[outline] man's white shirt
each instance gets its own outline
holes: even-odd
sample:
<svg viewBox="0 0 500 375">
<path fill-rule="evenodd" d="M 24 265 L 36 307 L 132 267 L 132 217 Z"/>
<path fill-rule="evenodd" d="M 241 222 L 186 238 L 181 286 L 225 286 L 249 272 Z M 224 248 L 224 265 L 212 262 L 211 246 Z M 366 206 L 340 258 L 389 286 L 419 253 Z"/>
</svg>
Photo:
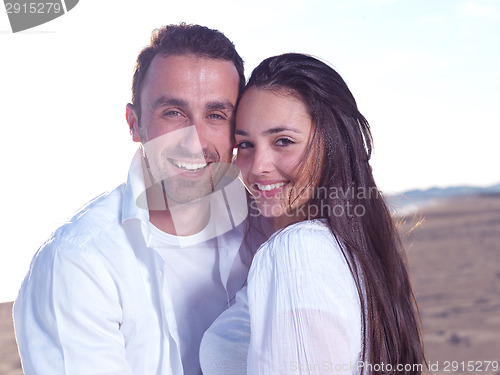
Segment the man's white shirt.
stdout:
<svg viewBox="0 0 500 375">
<path fill-rule="evenodd" d="M 241 183 L 236 179 L 211 195 L 211 212 L 217 209 L 218 220 L 210 221 L 199 243 L 200 234 L 184 237 L 178 247 L 165 245 L 176 236 L 166 240 L 151 224 L 147 207 L 138 203 L 145 191 L 142 156 L 139 151 L 132 161 L 127 182 L 110 193 L 99 196 L 82 209 L 68 222 L 56 230 L 35 256 L 14 305 L 14 320 L 16 335 L 25 374 L 118 375 L 184 374 L 182 359 L 185 360 L 186 374 L 200 373 L 197 365 L 199 338 L 221 311 L 225 309 L 245 282 L 249 265 L 248 256 L 251 249 L 245 249 L 243 239 L 247 222 L 240 219 L 245 216 L 229 208 L 241 208 Z M 187 310 L 193 311 L 189 304 L 200 314 L 207 313 L 195 327 L 185 327 L 193 317 L 182 319 Z M 199 299 L 199 305 L 195 305 L 199 295 L 195 284 L 209 282 L 204 291 L 214 297 L 208 302 Z M 205 256 L 195 265 L 179 258 L 191 250 Z M 181 284 L 188 272 L 194 272 L 192 282 L 183 292 Z M 200 268 L 209 267 L 203 272 L 189 271 L 189 267 Z M 257 245 L 264 239 L 252 236 L 252 242 Z M 174 270 L 182 272 L 187 272 L 176 276 Z M 213 249 L 212 255 L 205 252 Z"/>
</svg>

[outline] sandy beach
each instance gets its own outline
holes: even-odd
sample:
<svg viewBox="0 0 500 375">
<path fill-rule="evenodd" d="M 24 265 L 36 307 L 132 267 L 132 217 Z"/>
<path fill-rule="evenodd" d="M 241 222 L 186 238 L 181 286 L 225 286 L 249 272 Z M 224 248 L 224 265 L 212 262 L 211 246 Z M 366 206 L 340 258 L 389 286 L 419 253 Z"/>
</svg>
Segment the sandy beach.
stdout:
<svg viewBox="0 0 500 375">
<path fill-rule="evenodd" d="M 488 361 L 500 361 L 500 196 L 471 196 L 447 200 L 406 217 L 401 225 L 402 231 L 409 232 L 405 237 L 412 279 L 421 314 L 424 331 L 425 350 L 432 374 L 443 375 L 471 374 L 500 375 L 500 369 L 494 370 L 491 363 L 487 369 Z M 13 331 L 11 315 L 12 303 L 1 303 L 0 308 L 0 375 L 22 375 Z"/>
<path fill-rule="evenodd" d="M 21 375 L 23 374 L 19 357 L 13 329 L 12 316 L 12 302 L 8 302 L 6 303 L 0 303 L 0 375 Z"/>
<path fill-rule="evenodd" d="M 425 352 L 433 374 L 500 374 L 500 370 L 486 369 L 487 361 L 500 361 L 500 195 L 455 198 L 426 209 L 415 217 L 407 217 L 404 227 L 407 231 L 418 222 L 420 214 L 424 221 L 412 230 L 406 238 L 408 258 L 414 287 L 421 314 L 424 331 Z"/>
</svg>

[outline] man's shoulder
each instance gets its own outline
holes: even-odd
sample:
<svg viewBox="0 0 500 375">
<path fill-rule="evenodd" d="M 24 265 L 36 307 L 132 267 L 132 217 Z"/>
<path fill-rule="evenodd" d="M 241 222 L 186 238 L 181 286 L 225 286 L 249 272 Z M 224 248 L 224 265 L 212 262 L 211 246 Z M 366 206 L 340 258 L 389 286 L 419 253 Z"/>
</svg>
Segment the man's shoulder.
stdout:
<svg viewBox="0 0 500 375">
<path fill-rule="evenodd" d="M 127 252 L 126 241 L 127 236 L 123 228 L 121 217 L 121 208 L 125 193 L 125 185 L 121 185 L 112 191 L 99 195 L 84 206 L 54 232 L 35 254 L 32 260 L 29 271 L 23 283 L 22 290 L 32 287 L 37 283 L 46 287 L 50 287 L 53 275 L 80 275 L 85 274 L 91 278 L 95 277 L 104 280 L 110 277 L 109 270 L 117 266 L 109 259 L 116 259 L 125 261 Z M 115 255 L 120 252 L 121 258 Z"/>
<path fill-rule="evenodd" d="M 60 242 L 73 243 L 80 247 L 102 233 L 111 229 L 115 226 L 119 226 L 121 222 L 121 212 L 125 189 L 125 184 L 122 184 L 112 191 L 103 193 L 90 201 L 81 208 L 68 220 L 55 230 L 48 242 Z"/>
</svg>

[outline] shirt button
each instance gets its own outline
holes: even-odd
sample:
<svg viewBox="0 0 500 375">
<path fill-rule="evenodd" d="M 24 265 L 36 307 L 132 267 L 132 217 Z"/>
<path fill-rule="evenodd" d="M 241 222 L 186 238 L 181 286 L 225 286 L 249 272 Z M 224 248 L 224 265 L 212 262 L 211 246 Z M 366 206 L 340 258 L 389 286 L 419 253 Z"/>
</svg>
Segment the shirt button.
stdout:
<svg viewBox="0 0 500 375">
<path fill-rule="evenodd" d="M 157 273 L 158 277 L 162 278 L 161 277 L 163 276 L 163 272 L 160 270 L 158 270 Z"/>
</svg>

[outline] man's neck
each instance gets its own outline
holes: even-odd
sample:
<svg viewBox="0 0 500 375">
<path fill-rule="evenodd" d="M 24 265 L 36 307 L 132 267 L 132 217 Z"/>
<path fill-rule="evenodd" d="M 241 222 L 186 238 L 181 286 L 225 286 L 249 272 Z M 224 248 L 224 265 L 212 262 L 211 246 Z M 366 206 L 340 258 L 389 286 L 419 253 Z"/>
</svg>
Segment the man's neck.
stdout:
<svg viewBox="0 0 500 375">
<path fill-rule="evenodd" d="M 196 234 L 203 230 L 206 226 L 210 217 L 210 208 L 209 199 L 203 199 L 195 203 L 170 205 L 166 210 L 149 210 L 150 222 L 163 232 L 173 235 L 180 236 L 187 236 Z"/>
</svg>

